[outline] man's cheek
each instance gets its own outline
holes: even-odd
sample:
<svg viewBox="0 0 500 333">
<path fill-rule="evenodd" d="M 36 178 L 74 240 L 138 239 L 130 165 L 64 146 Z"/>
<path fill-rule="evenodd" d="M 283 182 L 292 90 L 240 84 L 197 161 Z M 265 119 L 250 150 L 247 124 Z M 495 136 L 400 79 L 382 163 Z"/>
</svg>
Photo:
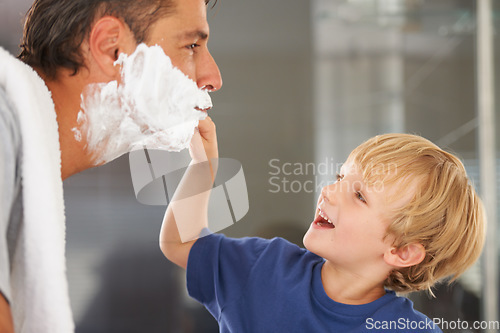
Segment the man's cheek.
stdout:
<svg viewBox="0 0 500 333">
<path fill-rule="evenodd" d="M 80 112 L 79 127 L 74 129 L 75 136 L 86 137 L 89 152 L 94 156 L 96 164 L 106 163 L 139 146 L 177 151 L 187 148 L 199 120 L 206 118 L 206 114 L 196 109 L 209 109 L 212 105 L 208 92 L 199 89 L 194 81 L 173 65 L 169 58 L 159 46 L 151 47 L 141 44 L 131 56 L 121 55 L 117 62 L 122 68 L 121 85 L 115 81 L 90 89 L 88 94 L 82 96 L 82 112 Z"/>
</svg>

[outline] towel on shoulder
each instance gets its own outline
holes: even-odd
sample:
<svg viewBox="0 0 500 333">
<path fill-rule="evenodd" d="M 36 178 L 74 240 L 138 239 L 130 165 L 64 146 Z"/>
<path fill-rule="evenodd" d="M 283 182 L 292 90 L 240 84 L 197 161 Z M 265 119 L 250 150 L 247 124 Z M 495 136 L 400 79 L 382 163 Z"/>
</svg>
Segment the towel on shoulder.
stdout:
<svg viewBox="0 0 500 333">
<path fill-rule="evenodd" d="M 61 172 L 61 155 L 55 109 L 50 93 L 44 82 L 33 69 L 17 59 L 0 47 L 0 86 L 5 90 L 19 117 L 22 137 L 22 177 L 24 222 L 21 227 L 12 264 L 10 304 L 16 333 L 66 333 L 75 331 L 69 300 L 65 261 L 65 222 L 63 190 Z"/>
</svg>

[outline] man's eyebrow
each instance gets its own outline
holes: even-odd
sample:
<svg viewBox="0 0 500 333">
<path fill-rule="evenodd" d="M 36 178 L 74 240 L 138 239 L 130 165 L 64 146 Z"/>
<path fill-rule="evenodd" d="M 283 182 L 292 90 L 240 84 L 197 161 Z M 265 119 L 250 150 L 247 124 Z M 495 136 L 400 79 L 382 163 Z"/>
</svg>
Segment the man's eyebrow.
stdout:
<svg viewBox="0 0 500 333">
<path fill-rule="evenodd" d="M 197 38 L 202 40 L 206 40 L 208 37 L 208 33 L 202 30 L 193 30 L 195 31 L 191 31 L 180 33 L 179 36 L 180 39 L 190 39 Z"/>
</svg>

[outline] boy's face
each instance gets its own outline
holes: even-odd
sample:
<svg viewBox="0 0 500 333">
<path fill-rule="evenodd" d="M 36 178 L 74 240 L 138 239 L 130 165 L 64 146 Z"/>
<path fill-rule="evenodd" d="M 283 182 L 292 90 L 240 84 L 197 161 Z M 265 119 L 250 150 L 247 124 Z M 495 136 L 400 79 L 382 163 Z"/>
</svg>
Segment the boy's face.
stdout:
<svg viewBox="0 0 500 333">
<path fill-rule="evenodd" d="M 363 180 L 362 172 L 352 163 L 348 161 L 343 166 L 337 182 L 323 188 L 322 192 L 319 198 L 314 220 L 304 238 L 304 245 L 310 251 L 324 258 L 339 267 L 355 271 L 360 269 L 365 270 L 377 263 L 383 263 L 384 253 L 391 250 L 394 238 L 386 235 L 387 228 L 390 223 L 390 212 L 407 204 L 414 193 L 414 188 L 406 189 L 401 189 L 397 182 L 390 186 L 385 186 L 381 183 L 377 186 L 368 186 Z M 397 199 L 389 203 L 388 198 L 393 198 L 397 192 Z"/>
</svg>

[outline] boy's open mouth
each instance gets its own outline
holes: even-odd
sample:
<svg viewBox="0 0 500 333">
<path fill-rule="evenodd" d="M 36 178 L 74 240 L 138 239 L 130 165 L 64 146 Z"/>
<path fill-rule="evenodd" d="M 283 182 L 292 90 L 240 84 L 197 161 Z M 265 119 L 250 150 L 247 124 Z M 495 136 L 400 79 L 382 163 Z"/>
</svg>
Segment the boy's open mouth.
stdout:
<svg viewBox="0 0 500 333">
<path fill-rule="evenodd" d="M 322 228 L 331 228 L 331 229 L 335 228 L 334 224 L 333 223 L 325 213 L 320 209 L 318 209 L 318 215 L 314 221 L 313 223 Z"/>
</svg>

